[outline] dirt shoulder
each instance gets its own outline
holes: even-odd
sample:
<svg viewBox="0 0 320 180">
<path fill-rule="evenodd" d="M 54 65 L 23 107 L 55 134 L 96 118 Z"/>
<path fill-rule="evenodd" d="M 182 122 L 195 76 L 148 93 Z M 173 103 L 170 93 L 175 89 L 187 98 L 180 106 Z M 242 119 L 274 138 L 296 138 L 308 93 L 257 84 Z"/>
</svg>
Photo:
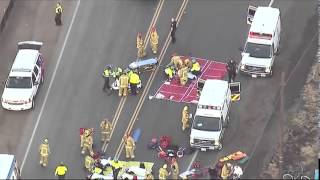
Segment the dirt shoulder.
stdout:
<svg viewBox="0 0 320 180">
<path fill-rule="evenodd" d="M 284 124 L 283 139 L 283 171 L 281 174 L 289 173 L 289 171 L 295 171 L 295 173 L 299 173 L 312 179 L 314 175 L 314 171 L 318 166 L 317 158 L 319 150 L 319 144 L 320 140 L 318 135 L 319 123 L 320 119 L 319 115 L 320 109 L 320 79 L 319 77 L 320 63 L 314 63 L 302 91 L 299 101 L 287 112 L 286 121 Z M 279 170 L 279 145 L 276 152 L 274 152 L 271 162 L 265 167 L 265 171 L 261 173 L 260 178 L 277 178 Z M 303 173 L 300 167 L 301 164 L 303 171 Z"/>
</svg>

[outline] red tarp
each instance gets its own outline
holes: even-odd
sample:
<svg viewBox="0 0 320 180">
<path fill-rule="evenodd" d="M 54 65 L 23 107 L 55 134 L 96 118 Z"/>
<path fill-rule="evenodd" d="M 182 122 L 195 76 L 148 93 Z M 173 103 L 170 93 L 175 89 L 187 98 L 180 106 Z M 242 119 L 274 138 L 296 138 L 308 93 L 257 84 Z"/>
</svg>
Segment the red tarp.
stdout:
<svg viewBox="0 0 320 180">
<path fill-rule="evenodd" d="M 193 103 L 197 103 L 199 98 L 197 95 L 197 84 L 198 86 L 197 80 L 189 80 L 188 84 L 185 86 L 180 85 L 179 80 L 180 79 L 176 76 L 171 82 L 164 82 L 157 91 L 154 97 L 158 99 L 164 99 L 176 102 Z M 199 63 L 201 66 L 201 74 L 199 78 L 204 80 L 209 79 L 223 79 L 226 73 L 226 64 L 224 63 L 219 62 L 211 60 L 196 58 L 196 59 Z M 185 56 L 180 58 L 185 59 Z"/>
</svg>

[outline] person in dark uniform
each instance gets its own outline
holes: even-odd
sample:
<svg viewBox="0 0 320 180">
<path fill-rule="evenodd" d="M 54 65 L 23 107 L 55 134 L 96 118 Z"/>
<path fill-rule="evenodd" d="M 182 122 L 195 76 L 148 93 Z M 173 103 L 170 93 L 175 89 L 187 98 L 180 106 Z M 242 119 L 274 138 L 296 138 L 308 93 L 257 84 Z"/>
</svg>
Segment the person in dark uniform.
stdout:
<svg viewBox="0 0 320 180">
<path fill-rule="evenodd" d="M 236 65 L 235 61 L 231 59 L 227 64 L 228 78 L 228 82 L 231 83 L 229 82 L 233 82 L 235 81 L 236 73 Z"/>
<path fill-rule="evenodd" d="M 176 39 L 175 36 L 176 29 L 177 27 L 176 28 L 177 23 L 175 19 L 173 17 L 171 20 L 171 31 L 170 32 L 172 40 L 172 43 L 174 43 Z"/>
</svg>

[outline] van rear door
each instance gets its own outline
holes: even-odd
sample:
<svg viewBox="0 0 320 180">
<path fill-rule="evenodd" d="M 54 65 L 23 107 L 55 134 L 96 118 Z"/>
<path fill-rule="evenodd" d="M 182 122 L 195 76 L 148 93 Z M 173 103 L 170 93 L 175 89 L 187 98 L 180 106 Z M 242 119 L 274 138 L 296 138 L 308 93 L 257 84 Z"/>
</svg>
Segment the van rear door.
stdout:
<svg viewBox="0 0 320 180">
<path fill-rule="evenodd" d="M 229 85 L 231 92 L 231 100 L 234 101 L 239 101 L 240 99 L 240 95 L 241 89 L 240 82 L 231 82 L 233 83 L 229 83 Z"/>
<path fill-rule="evenodd" d="M 249 5 L 247 12 L 247 24 L 251 25 L 251 24 L 253 20 L 253 18 L 255 14 L 257 7 Z"/>
</svg>

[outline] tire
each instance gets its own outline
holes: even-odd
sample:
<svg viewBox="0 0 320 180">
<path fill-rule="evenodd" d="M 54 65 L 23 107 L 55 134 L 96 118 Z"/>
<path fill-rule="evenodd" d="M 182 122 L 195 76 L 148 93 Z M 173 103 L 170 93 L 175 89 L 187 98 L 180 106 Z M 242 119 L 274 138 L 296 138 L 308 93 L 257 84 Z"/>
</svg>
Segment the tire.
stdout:
<svg viewBox="0 0 320 180">
<path fill-rule="evenodd" d="M 31 110 L 32 109 L 36 108 L 35 107 L 35 102 L 33 97 L 32 102 Z"/>
</svg>

